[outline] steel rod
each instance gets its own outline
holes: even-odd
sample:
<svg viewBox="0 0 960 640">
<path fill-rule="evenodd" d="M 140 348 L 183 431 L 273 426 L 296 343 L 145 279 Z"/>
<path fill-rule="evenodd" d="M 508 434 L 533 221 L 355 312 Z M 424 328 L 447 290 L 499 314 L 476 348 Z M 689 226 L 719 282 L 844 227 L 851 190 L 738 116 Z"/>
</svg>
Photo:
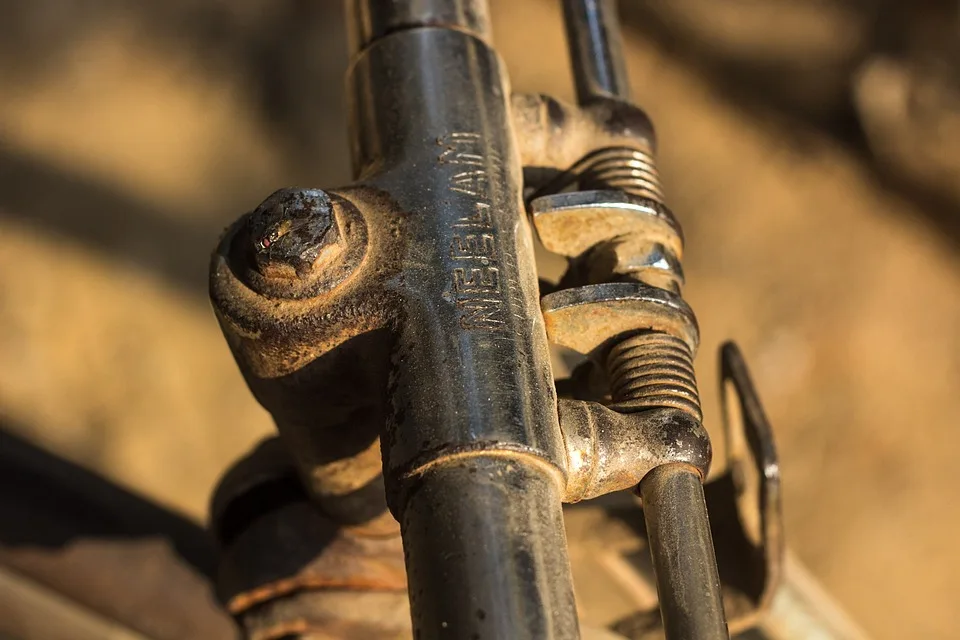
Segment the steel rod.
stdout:
<svg viewBox="0 0 960 640">
<path fill-rule="evenodd" d="M 712 537 L 707 514 L 704 493 L 699 472 L 689 465 L 673 463 L 656 468 L 642 480 L 640 487 L 666 640 L 727 640 L 729 636 L 725 619 Z"/>
<path fill-rule="evenodd" d="M 564 0 L 563 5 L 568 44 L 574 76 L 577 97 L 579 104 L 585 104 L 596 98 L 613 98 L 630 101 L 630 87 L 625 65 L 618 17 L 614 0 Z"/>
</svg>

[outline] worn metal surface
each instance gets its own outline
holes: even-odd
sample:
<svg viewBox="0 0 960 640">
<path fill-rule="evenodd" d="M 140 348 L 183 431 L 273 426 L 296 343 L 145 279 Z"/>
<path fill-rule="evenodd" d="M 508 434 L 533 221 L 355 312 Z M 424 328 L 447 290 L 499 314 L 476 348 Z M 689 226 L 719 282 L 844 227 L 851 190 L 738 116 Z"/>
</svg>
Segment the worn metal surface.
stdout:
<svg viewBox="0 0 960 640">
<path fill-rule="evenodd" d="M 563 0 L 564 19 L 578 102 L 584 105 L 599 97 L 613 98 L 630 101 L 630 90 L 623 53 L 619 21 L 613 0 Z"/>
<path fill-rule="evenodd" d="M 490 35 L 489 9 L 486 0 L 349 0 L 348 5 L 348 16 L 352 50 L 358 51 L 368 46 L 375 40 L 394 32 L 421 26 L 448 28 L 459 30 L 482 39 L 488 39 Z"/>
<path fill-rule="evenodd" d="M 782 525 L 779 464 L 770 426 L 766 419 L 742 357 L 733 343 L 726 343 L 720 353 L 721 384 L 727 392 L 722 394 L 725 405 L 724 432 L 727 458 L 723 472 L 704 487 L 710 518 L 710 530 L 716 555 L 724 606 L 731 634 L 742 633 L 762 623 L 770 610 L 771 602 L 783 582 L 783 565 L 784 545 Z M 632 640 L 651 640 L 660 637 L 657 612 L 645 609 L 614 624 L 616 630 Z"/>
<path fill-rule="evenodd" d="M 559 414 L 567 449 L 567 468 L 568 476 L 564 502 L 575 502 L 600 496 L 612 492 L 636 487 L 645 475 L 657 466 L 672 462 L 686 462 L 706 475 L 711 459 L 711 445 L 706 430 L 685 411 L 673 409 L 657 409 L 633 413 L 618 411 L 598 403 L 561 399 L 559 403 Z"/>
<path fill-rule="evenodd" d="M 401 521 L 404 537 L 415 636 L 427 638 L 579 638 L 576 607 L 570 587 L 569 565 L 558 565 L 558 549 L 566 561 L 566 547 L 561 510 L 549 508 L 561 500 L 560 488 L 549 474 L 531 464 L 522 456 L 501 454 L 480 456 L 465 455 L 426 470 L 411 493 Z"/>
<path fill-rule="evenodd" d="M 729 576 L 726 600 L 731 617 L 737 617 L 736 631 L 753 625 L 763 617 L 782 581 L 785 546 L 782 518 L 780 467 L 771 429 L 741 353 L 734 343 L 727 342 L 721 349 L 720 362 L 721 398 L 724 406 L 725 436 L 728 461 L 727 472 L 708 486 L 708 501 L 716 505 L 712 524 L 717 545 L 720 570 Z"/>
<path fill-rule="evenodd" d="M 331 198 L 321 190 L 283 189 L 273 194 L 253 212 L 250 222 L 250 235 L 253 241 L 252 251 L 258 271 L 267 279 L 303 279 L 315 272 L 329 269 L 331 262 L 339 256 L 343 247 L 339 225 Z"/>
<path fill-rule="evenodd" d="M 687 413 L 698 423 L 703 421 L 693 363 L 693 353 L 686 342 L 667 333 L 646 331 L 631 336 L 617 343 L 611 350 L 607 359 L 608 372 L 614 409 L 624 412 L 635 412 L 655 408 L 671 407 Z"/>
<path fill-rule="evenodd" d="M 368 232 L 364 218 L 353 204 L 334 193 L 329 194 L 317 189 L 281 189 L 270 196 L 250 214 L 236 223 L 228 234 L 229 245 L 226 249 L 231 266 L 246 286 L 269 299 L 312 298 L 331 291 L 351 277 L 365 257 L 368 246 Z"/>
<path fill-rule="evenodd" d="M 293 461 L 278 439 L 267 440 L 226 474 L 213 498 L 212 525 L 221 549 L 217 581 L 218 595 L 228 611 L 236 617 L 250 640 L 268 640 L 322 630 L 327 638 L 402 637 L 409 636 L 409 617 L 402 545 L 395 522 L 393 527 L 371 526 L 384 511 L 382 482 L 348 506 L 326 500 L 317 505 L 311 501 L 295 470 Z M 360 617 L 358 613 L 375 604 Z M 330 505 L 338 507 L 331 514 Z"/>
<path fill-rule="evenodd" d="M 398 542 L 341 526 L 383 521 L 380 456 L 386 503 L 401 525 L 414 636 L 573 638 L 579 637 L 559 504 L 639 484 L 644 497 L 666 631 L 670 640 L 725 627 L 701 483 L 711 459 L 692 366 L 699 336 L 695 317 L 680 296 L 682 235 L 664 200 L 653 158 L 653 131 L 642 111 L 629 105 L 612 6 L 585 0 L 564 4 L 581 108 L 533 98 L 508 106 L 506 77 L 488 38 L 484 2 L 358 2 L 352 5 L 355 55 L 348 78 L 355 188 L 331 191 L 285 189 L 229 231 L 215 257 L 210 290 L 222 325 L 253 392 L 273 416 L 317 507 L 291 489 L 297 481 L 267 476 L 260 486 L 232 490 L 229 476 L 222 491 L 233 496 L 220 511 L 219 539 L 227 550 L 221 572 L 222 595 L 256 638 L 303 631 L 319 595 L 298 593 L 310 589 L 394 589 L 381 561 Z M 547 340 L 606 362 L 611 406 L 568 400 L 558 413 Z M 545 243 L 572 258 L 560 290 L 543 297 L 539 305 L 531 238 L 522 209 L 523 187 L 535 193 L 530 205 Z M 267 505 L 253 499 L 269 489 Z M 569 142 L 548 149 L 555 137 Z"/>
<path fill-rule="evenodd" d="M 648 198 L 632 195 L 621 190 L 587 190 L 551 194 L 538 197 L 530 201 L 530 209 L 538 236 L 549 251 L 573 258 L 581 255 L 593 246 L 617 237 L 641 235 L 648 241 L 658 242 L 670 248 L 678 259 L 682 257 L 683 245 L 682 233 L 673 215 L 661 204 Z"/>
<path fill-rule="evenodd" d="M 354 162 L 361 187 L 327 192 L 285 192 L 227 233 L 214 260 L 210 290 L 225 334 L 254 395 L 271 413 L 313 498 L 325 509 L 346 490 L 373 486 L 380 473 L 377 438 L 383 430 L 382 455 L 387 498 L 405 533 L 412 594 L 414 630 L 425 638 L 460 630 L 442 625 L 477 623 L 475 602 L 487 603 L 492 625 L 518 637 L 575 638 L 578 634 L 561 522 L 564 455 L 544 329 L 539 311 L 531 239 L 522 214 L 519 160 L 512 134 L 505 76 L 495 52 L 476 35 L 485 36 L 485 3 L 411 3 L 355 2 L 351 10 L 358 50 L 349 76 Z M 474 535 L 473 512 L 499 524 L 483 556 L 461 557 L 463 541 Z M 470 485 L 462 467 L 466 464 L 498 468 L 487 488 Z M 302 255 L 319 256 L 333 237 L 341 250 L 305 266 Z M 525 530 L 510 523 L 535 508 L 544 512 Z M 494 606 L 504 594 L 517 592 L 524 604 L 510 608 Z M 271 255 L 271 249 L 293 231 L 290 255 Z M 305 214 L 294 221 L 284 203 L 292 197 Z M 329 198 L 337 236 L 322 229 L 329 218 L 324 194 Z M 443 513 L 447 533 L 422 526 Z M 440 558 L 460 559 L 445 571 L 432 570 Z M 453 495 L 471 510 L 444 508 Z M 511 560 L 521 553 L 537 562 L 516 564 Z M 323 285 L 305 288 L 301 281 L 317 277 Z"/>
<path fill-rule="evenodd" d="M 720 584 L 701 478 L 698 470 L 687 465 L 673 463 L 659 466 L 644 478 L 640 486 L 657 587 L 664 630 L 668 639 L 722 640 L 729 637 L 721 597 Z"/>
<path fill-rule="evenodd" d="M 425 21 L 377 40 L 356 56 L 349 81 L 355 171 L 362 182 L 390 192 L 407 215 L 402 282 L 392 283 L 400 297 L 400 324 L 390 381 L 391 407 L 383 447 L 388 496 L 401 524 L 406 545 L 414 632 L 424 637 L 468 637 L 485 629 L 509 630 L 511 637 L 576 638 L 578 633 L 560 515 L 564 455 L 544 329 L 537 307 L 537 290 L 531 239 L 521 210 L 519 160 L 513 138 L 505 73 L 493 49 L 460 28 L 433 28 Z M 476 482 L 470 467 L 488 476 L 484 483 Z"/>
<path fill-rule="evenodd" d="M 559 291 L 544 296 L 541 303 L 549 338 L 552 343 L 572 349 L 580 353 L 602 355 L 612 342 L 629 334 L 643 329 L 661 331 L 679 337 L 694 350 L 699 342 L 699 331 L 691 309 L 678 295 L 666 290 L 640 283 L 598 283 Z"/>
<path fill-rule="evenodd" d="M 404 220 L 388 196 L 369 188 L 353 188 L 328 193 L 344 246 L 342 252 L 301 279 L 262 276 L 253 254 L 262 243 L 263 232 L 278 221 L 259 223 L 256 215 L 245 216 L 227 232 L 214 256 L 211 271 L 211 297 L 227 341 L 254 396 L 271 413 L 311 494 L 318 500 L 338 500 L 375 482 L 381 475 L 379 437 L 385 418 L 386 385 L 391 341 L 387 329 L 395 317 L 396 297 L 384 288 L 383 281 L 399 272 L 399 239 Z M 348 278 L 336 275 L 349 269 Z"/>
<path fill-rule="evenodd" d="M 682 235 L 665 205 L 653 154 L 651 134 L 624 143 L 596 148 L 539 188 L 541 192 L 556 192 L 573 185 L 582 190 L 618 190 L 648 205 L 632 209 L 645 224 L 605 238 L 575 256 L 560 286 L 576 286 L 546 295 L 541 303 L 551 339 L 606 364 L 613 410 L 629 413 L 671 408 L 687 413 L 690 420 L 683 424 L 691 441 L 703 439 L 702 414 L 692 361 L 698 345 L 698 328 L 692 312 L 680 298 Z M 639 478 L 664 630 L 668 640 L 728 637 L 702 482 L 706 475 L 701 469 L 682 462 L 666 461 Z M 613 3 L 593 0 L 567 0 L 563 8 L 580 105 L 627 100 L 628 91 Z M 553 232 L 565 246 L 575 229 L 564 229 L 563 218 Z M 596 277 L 628 282 L 596 285 Z M 547 115 L 555 121 L 562 112 L 547 107 Z M 579 207 L 590 209 L 589 195 Z M 709 444 L 701 449 L 709 460 Z"/>
<path fill-rule="evenodd" d="M 574 106 L 549 96 L 514 94 L 511 99 L 511 108 L 528 186 L 538 187 L 574 166 L 584 158 L 598 150 L 625 145 L 652 154 L 655 147 L 655 137 L 653 127 L 646 113 L 635 105 L 612 99 L 598 99 L 587 105 Z"/>
</svg>

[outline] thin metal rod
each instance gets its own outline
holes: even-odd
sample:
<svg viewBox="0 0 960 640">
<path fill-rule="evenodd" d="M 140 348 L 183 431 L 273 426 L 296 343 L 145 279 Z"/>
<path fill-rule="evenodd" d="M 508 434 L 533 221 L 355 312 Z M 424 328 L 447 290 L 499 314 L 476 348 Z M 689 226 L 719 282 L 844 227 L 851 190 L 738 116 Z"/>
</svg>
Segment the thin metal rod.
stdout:
<svg viewBox="0 0 960 640">
<path fill-rule="evenodd" d="M 630 100 L 629 80 L 626 71 L 619 22 L 614 0 L 563 0 L 564 16 L 578 102 L 583 105 L 597 98 L 614 98 L 626 101 Z"/>
<path fill-rule="evenodd" d="M 697 470 L 687 464 L 666 464 L 653 470 L 641 482 L 640 487 L 665 633 L 667 640 L 725 640 L 729 638 L 722 603 L 719 578 L 701 478 Z"/>
</svg>

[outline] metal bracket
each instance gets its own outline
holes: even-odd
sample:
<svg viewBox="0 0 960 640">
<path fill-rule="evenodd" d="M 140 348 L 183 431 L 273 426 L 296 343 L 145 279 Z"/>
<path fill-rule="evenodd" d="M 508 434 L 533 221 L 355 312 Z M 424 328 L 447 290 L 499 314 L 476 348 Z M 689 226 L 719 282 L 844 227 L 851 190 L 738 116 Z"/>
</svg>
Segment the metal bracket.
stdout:
<svg viewBox="0 0 960 640">
<path fill-rule="evenodd" d="M 780 470 L 772 432 L 740 350 L 733 342 L 727 342 L 720 349 L 720 366 L 727 462 L 724 473 L 704 486 L 721 583 L 722 594 L 730 632 L 734 635 L 755 626 L 766 612 L 781 581 L 783 572 L 784 544 L 782 530 Z M 652 609 L 635 614 L 613 625 L 616 632 L 632 640 L 652 640 L 663 637 L 659 611 Z"/>
</svg>

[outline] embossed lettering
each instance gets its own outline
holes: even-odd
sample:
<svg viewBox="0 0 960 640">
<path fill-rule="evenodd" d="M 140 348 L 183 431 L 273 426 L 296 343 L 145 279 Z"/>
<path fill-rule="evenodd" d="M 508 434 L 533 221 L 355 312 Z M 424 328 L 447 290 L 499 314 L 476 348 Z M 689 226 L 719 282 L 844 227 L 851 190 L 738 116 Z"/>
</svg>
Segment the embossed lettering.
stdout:
<svg viewBox="0 0 960 640">
<path fill-rule="evenodd" d="M 460 324 L 464 330 L 495 330 L 502 329 L 506 323 L 499 317 L 502 304 L 501 300 L 497 298 L 472 298 L 458 301 L 457 306 L 461 309 Z"/>
<path fill-rule="evenodd" d="M 466 293 L 470 294 L 481 293 L 494 293 L 499 292 L 499 287 L 500 281 L 498 268 L 492 267 L 478 267 L 468 269 L 458 268 L 453 270 L 454 282 L 454 291 L 457 293 Z"/>
<path fill-rule="evenodd" d="M 452 259 L 464 260 L 477 259 L 484 263 L 488 262 L 496 257 L 495 241 L 493 234 L 470 234 L 461 236 L 459 235 L 453 237 L 451 244 L 450 255 Z"/>
<path fill-rule="evenodd" d="M 450 190 L 475 197 L 480 197 L 485 193 L 487 186 L 487 180 L 486 171 L 481 169 L 467 171 L 461 172 L 453 176 L 450 181 Z"/>
<path fill-rule="evenodd" d="M 459 324 L 464 330 L 501 331 L 508 327 L 504 314 L 504 286 L 508 284 L 501 277 L 499 268 L 490 264 L 496 262 L 499 254 L 497 233 L 492 221 L 491 205 L 488 199 L 489 183 L 487 169 L 496 158 L 486 158 L 480 134 L 471 132 L 454 132 L 436 139 L 442 149 L 437 157 L 439 165 L 455 165 L 448 177 L 447 187 L 451 193 L 458 194 L 458 206 L 465 204 L 462 196 L 469 196 L 472 208 L 468 214 L 451 222 L 449 257 L 463 266 L 452 267 L 451 276 L 452 293 L 459 316 Z"/>
<path fill-rule="evenodd" d="M 472 215 L 461 218 L 456 221 L 453 226 L 456 228 L 475 228 L 492 229 L 490 210 L 490 205 L 483 202 L 476 202 L 474 212 Z"/>
</svg>

